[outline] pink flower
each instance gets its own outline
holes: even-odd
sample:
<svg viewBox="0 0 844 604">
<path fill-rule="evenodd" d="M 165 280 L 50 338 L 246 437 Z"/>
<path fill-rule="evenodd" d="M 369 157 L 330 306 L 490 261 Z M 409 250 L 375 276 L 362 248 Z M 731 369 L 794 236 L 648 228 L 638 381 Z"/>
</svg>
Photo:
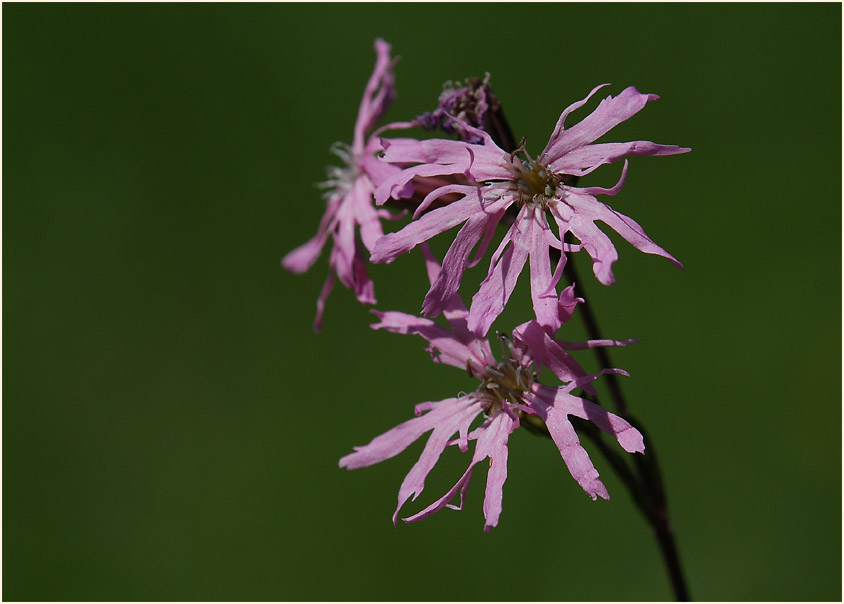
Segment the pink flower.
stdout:
<svg viewBox="0 0 844 604">
<path fill-rule="evenodd" d="M 464 369 L 481 382 L 471 394 L 416 405 L 416 417 L 397 426 L 341 459 L 338 465 L 351 469 L 373 465 L 397 455 L 427 432 L 431 432 L 421 456 L 402 482 L 393 519 L 396 524 L 401 507 L 411 498 L 415 500 L 424 488 L 425 479 L 447 446 L 456 444 L 461 451 L 467 452 L 469 441 L 477 441 L 468 470 L 446 494 L 423 510 L 404 519 L 407 523 L 418 521 L 445 507 L 460 509 L 475 466 L 485 459 L 490 459 L 484 503 L 485 531 L 497 525 L 502 508 L 503 486 L 507 476 L 508 438 L 526 415 L 537 416 L 545 423 L 571 475 L 593 499 L 610 498 L 567 416 L 572 415 L 592 421 L 598 428 L 614 436 L 626 451 L 644 453 L 643 436 L 625 420 L 572 393 L 576 387 L 591 391 L 590 382 L 600 375 L 588 375 L 564 350 L 602 345 L 625 345 L 627 341 L 607 341 L 570 344 L 556 340 L 534 320 L 514 330 L 513 340 L 501 336 L 503 356 L 499 362 L 493 355 L 488 340 L 476 337 L 467 329 L 467 309 L 457 296 L 452 296 L 443 309 L 450 329 L 429 320 L 397 312 L 375 312 L 381 321 L 372 327 L 405 334 L 418 334 L 428 341 L 432 360 Z M 577 302 L 571 286 L 562 293 L 558 307 L 563 319 L 568 318 Z M 538 380 L 538 367 L 548 367 L 564 384 L 558 387 L 543 386 Z M 442 272 L 425 247 L 429 277 L 433 282 Z M 470 431 L 471 424 L 480 415 L 484 415 L 481 425 Z M 459 492 L 460 504 L 456 506 L 449 503 Z M 625 373 L 619 370 L 603 370 L 607 372 Z"/>
<path fill-rule="evenodd" d="M 450 184 L 431 191 L 414 213 L 415 220 L 398 232 L 387 234 L 377 242 L 371 256 L 372 263 L 390 262 L 420 243 L 463 223 L 443 262 L 444 269 L 424 299 L 423 312 L 426 316 L 438 316 L 458 289 L 464 271 L 481 260 L 498 224 L 509 210 L 518 214 L 493 255 L 488 274 L 472 301 L 467 324 L 474 334 L 484 335 L 505 306 L 525 265 L 529 262 L 532 300 L 537 321 L 547 327 L 554 325 L 557 301 L 556 288 L 566 261 L 564 253 L 552 272 L 549 249 L 566 252 L 585 249 L 593 260 L 593 271 L 600 282 L 608 285 L 614 282 L 611 267 L 618 255 L 609 237 L 594 224 L 597 220 L 605 223 L 640 251 L 665 257 L 681 268 L 681 264 L 649 238 L 637 223 L 596 199 L 595 195 L 614 195 L 622 188 L 627 172 L 626 159 L 620 181 L 612 188 L 570 186 L 570 177 L 585 176 L 600 166 L 633 155 L 675 155 L 691 149 L 642 141 L 594 144 L 595 140 L 642 109 L 656 95 L 644 94 L 629 86 L 616 97 L 608 96 L 586 119 L 567 129 L 563 126 L 568 115 L 586 103 L 601 86 L 595 87 L 584 100 L 572 104 L 563 112 L 545 149 L 535 161 L 522 146 L 513 153 L 504 152 L 486 133 L 461 122 L 461 128 L 469 130 L 482 140 L 482 144 L 436 139 L 419 141 L 383 139 L 385 161 L 408 167 L 384 180 L 375 191 L 377 204 L 404 193 L 414 176 L 439 177 L 462 174 L 471 184 Z M 457 202 L 426 212 L 436 200 L 448 194 L 461 196 Z M 571 246 L 562 242 L 566 232 L 571 232 L 580 242 Z M 549 225 L 548 215 L 559 229 L 556 235 Z M 471 251 L 478 246 L 474 260 L 470 260 Z"/>
<path fill-rule="evenodd" d="M 329 180 L 322 185 L 327 188 L 327 208 L 320 222 L 317 233 L 312 239 L 289 253 L 282 259 L 282 267 L 296 273 L 302 273 L 308 270 L 319 256 L 329 236 L 334 240 L 329 259 L 329 275 L 317 301 L 317 313 L 314 324 L 315 331 L 320 331 L 325 302 L 333 286 L 335 275 L 363 303 L 375 303 L 374 287 L 365 270 L 366 255 L 356 237 L 358 231 L 363 244 L 371 253 L 375 243 L 383 234 L 380 218 L 392 218 L 388 211 L 374 208 L 373 195 L 376 185 L 400 169 L 375 159 L 375 153 L 381 151 L 380 140 L 376 135 L 365 141 L 365 137 L 389 106 L 395 96 L 393 66 L 390 56 L 390 45 L 378 38 L 375 42 L 377 58 L 374 70 L 365 89 L 355 126 L 352 146 L 337 143 L 332 150 L 345 162 L 343 167 L 329 169 Z"/>
</svg>

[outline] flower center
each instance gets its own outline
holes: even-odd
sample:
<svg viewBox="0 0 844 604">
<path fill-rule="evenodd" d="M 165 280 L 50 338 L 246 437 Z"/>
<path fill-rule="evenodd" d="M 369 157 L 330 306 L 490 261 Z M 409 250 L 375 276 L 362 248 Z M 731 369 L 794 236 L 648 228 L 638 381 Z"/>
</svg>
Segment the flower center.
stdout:
<svg viewBox="0 0 844 604">
<path fill-rule="evenodd" d="M 528 391 L 536 377 L 535 371 L 521 362 L 519 351 L 514 349 L 512 341 L 504 334 L 499 335 L 502 347 L 503 360 L 495 366 L 487 365 L 483 376 L 481 376 L 483 380 L 477 391 L 478 395 L 489 402 L 486 412 L 490 414 L 501 410 L 507 405 L 516 405 L 523 404 L 522 397 L 526 391 Z"/>
<path fill-rule="evenodd" d="M 524 138 L 519 146 L 509 157 L 508 167 L 514 175 L 510 185 L 517 192 L 517 202 L 520 207 L 528 203 L 537 204 L 542 210 L 546 210 L 549 204 L 555 201 L 555 197 L 563 196 L 560 177 L 546 169 L 546 167 L 531 158 L 524 148 Z M 519 153 L 523 154 L 526 160 L 515 156 Z"/>
</svg>

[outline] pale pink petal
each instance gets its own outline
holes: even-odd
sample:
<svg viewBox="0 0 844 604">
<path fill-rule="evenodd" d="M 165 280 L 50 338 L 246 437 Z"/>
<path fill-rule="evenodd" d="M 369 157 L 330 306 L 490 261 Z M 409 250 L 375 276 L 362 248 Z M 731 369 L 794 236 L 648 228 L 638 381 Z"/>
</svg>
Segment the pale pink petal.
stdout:
<svg viewBox="0 0 844 604">
<path fill-rule="evenodd" d="M 300 274 L 305 272 L 312 266 L 319 256 L 327 239 L 327 233 L 319 233 L 308 241 L 285 255 L 281 262 L 282 267 L 289 271 Z"/>
<path fill-rule="evenodd" d="M 352 263 L 352 269 L 354 277 L 353 290 L 358 301 L 364 304 L 375 304 L 377 301 L 374 294 L 374 284 L 369 278 L 366 272 L 366 260 L 361 247 L 356 243 L 356 253 Z"/>
<path fill-rule="evenodd" d="M 316 234 L 312 239 L 288 253 L 281 261 L 283 268 L 292 272 L 301 274 L 307 271 L 313 264 L 319 256 L 325 244 L 335 225 L 335 220 L 338 209 L 346 197 L 340 196 L 334 196 L 329 201 L 325 212 L 322 217 Z"/>
<path fill-rule="evenodd" d="M 511 236 L 514 230 L 511 224 L 511 228 L 505 233 L 496 249 L 492 254 L 488 270 L 488 274 L 491 274 L 511 240 Z"/>
<path fill-rule="evenodd" d="M 568 261 L 568 253 L 572 253 L 578 251 L 582 246 L 577 245 L 577 249 L 571 249 L 574 247 L 570 244 L 565 244 L 565 248 L 561 245 L 559 248 L 553 245 L 559 241 L 549 230 L 549 245 L 566 253 L 561 253 L 557 262 L 551 281 L 554 285 L 554 289 L 563 276 L 566 264 Z M 567 321 L 563 314 L 560 314 L 560 321 L 563 322 Z M 559 302 L 558 304 L 558 314 L 559 312 Z M 554 240 L 550 240 L 552 236 Z"/>
<path fill-rule="evenodd" d="M 549 240 L 550 230 L 546 220 L 544 211 L 533 207 L 528 226 L 529 231 L 531 296 L 536 320 L 542 325 L 549 327 L 555 332 L 560 326 L 559 314 L 557 306 L 558 300 L 550 264 L 549 247 Z"/>
<path fill-rule="evenodd" d="M 501 314 L 515 287 L 519 275 L 527 260 L 528 250 L 522 245 L 514 244 L 505 251 L 492 271 L 482 283 L 478 291 L 473 297 L 468 318 L 468 326 L 471 331 L 480 337 L 485 336 L 495 319 Z"/>
<path fill-rule="evenodd" d="M 475 451 L 470 466 L 454 486 L 441 498 L 417 514 L 404 519 L 405 522 L 413 522 L 421 520 L 446 507 L 454 507 L 448 504 L 458 492 L 465 494 L 474 466 L 487 457 L 491 458 L 490 470 L 488 476 L 484 505 L 485 531 L 497 525 L 502 507 L 502 490 L 507 474 L 507 441 L 511 433 L 519 425 L 507 413 L 499 413 L 474 433 L 477 440 Z"/>
<path fill-rule="evenodd" d="M 354 447 L 354 452 L 340 459 L 339 466 L 350 470 L 370 466 L 395 456 L 399 454 L 426 432 L 434 428 L 447 417 L 453 414 L 456 404 L 462 404 L 457 397 L 431 403 L 431 410 L 421 416 L 406 421 L 376 437 L 368 445 Z"/>
<path fill-rule="evenodd" d="M 604 368 L 597 373 L 584 376 L 578 378 L 569 384 L 565 385 L 562 387 L 567 393 L 576 388 L 581 388 L 586 390 L 588 385 L 593 381 L 604 375 L 612 374 L 621 375 L 625 377 L 629 377 L 629 373 L 624 370 L 616 368 Z"/>
<path fill-rule="evenodd" d="M 478 371 L 482 370 L 485 365 L 495 363 L 487 338 L 479 339 L 469 331 L 467 325 L 467 319 L 468 311 L 460 296 L 456 292 L 442 311 L 456 339 L 467 346 L 477 362 L 472 364 L 473 370 Z M 423 243 L 420 248 L 424 254 L 429 281 L 432 285 L 437 279 L 441 272 L 442 268 L 440 264 L 433 255 L 428 245 Z"/>
<path fill-rule="evenodd" d="M 485 519 L 484 531 L 488 532 L 491 528 L 497 526 L 502 509 L 503 493 L 503 486 L 507 476 L 508 449 L 507 444 L 509 436 L 519 424 L 509 416 L 501 412 L 491 423 L 487 432 L 478 442 L 477 447 L 484 447 L 486 455 L 490 458 L 490 465 L 487 478 L 483 508 Z"/>
<path fill-rule="evenodd" d="M 356 255 L 355 223 L 350 215 L 354 211 L 350 204 L 343 204 L 338 215 L 338 224 L 333 237 L 334 245 L 331 251 L 330 264 L 336 272 L 338 278 L 343 285 L 354 291 L 356 272 L 353 265 Z"/>
<path fill-rule="evenodd" d="M 570 105 L 564 110 L 557 122 L 547 145 L 539 157 L 539 161 L 545 163 L 548 161 L 546 156 L 550 147 L 558 140 L 565 127 L 565 121 L 569 114 L 586 104 L 597 91 L 611 84 L 606 83 L 594 87 L 585 98 Z"/>
<path fill-rule="evenodd" d="M 647 141 L 631 141 L 633 142 L 592 144 L 575 149 L 561 157 L 557 161 L 550 163 L 548 167 L 555 172 L 581 176 L 588 174 L 602 165 L 613 163 L 630 155 L 647 156 L 662 156 L 679 154 L 689 152 L 691 148 L 684 148 L 674 145 L 662 145 Z"/>
<path fill-rule="evenodd" d="M 374 44 L 376 53 L 376 63 L 365 89 L 359 109 L 354 131 L 353 150 L 358 154 L 363 151 L 365 134 L 370 130 L 387 109 L 395 96 L 393 62 L 390 56 L 390 45 L 382 39 L 376 39 Z"/>
<path fill-rule="evenodd" d="M 371 198 L 374 194 L 374 189 L 388 179 L 401 172 L 401 168 L 385 162 L 375 156 L 381 145 L 376 145 L 368 144 L 367 148 L 359 162 L 359 168 L 369 180 L 372 185 Z M 411 185 L 408 190 L 403 192 L 402 197 L 410 197 L 413 193 Z M 380 139 L 371 139 L 377 141 Z"/>
<path fill-rule="evenodd" d="M 487 229 L 491 220 L 500 219 L 501 213 L 492 216 L 482 213 L 470 217 L 458 233 L 443 260 L 443 267 L 425 297 L 422 308 L 423 314 L 430 317 L 438 315 L 444 311 L 458 291 L 471 252 Z"/>
<path fill-rule="evenodd" d="M 609 500 L 609 495 L 586 451 L 581 445 L 578 437 L 573 427 L 567 418 L 567 413 L 556 406 L 554 397 L 556 393 L 547 393 L 547 397 L 542 396 L 546 393 L 540 390 L 531 402 L 538 415 L 545 423 L 553 440 L 557 447 L 571 475 L 593 500 L 599 497 Z"/>
<path fill-rule="evenodd" d="M 349 195 L 348 203 L 353 214 L 352 220 L 359 225 L 359 230 L 362 241 L 367 250 L 371 252 L 379 238 L 383 236 L 383 230 L 377 210 L 373 204 L 373 187 L 364 176 L 356 180 Z"/>
<path fill-rule="evenodd" d="M 399 312 L 389 312 L 372 311 L 381 321 L 370 326 L 374 329 L 385 329 L 394 333 L 419 335 L 430 343 L 429 351 L 434 361 L 466 370 L 467 364 L 472 367 L 474 371 L 481 372 L 486 364 L 486 360 L 483 356 L 479 357 L 476 347 L 471 347 L 466 343 L 459 341 L 449 330 L 429 319 Z"/>
<path fill-rule="evenodd" d="M 507 154 L 490 140 L 486 144 L 480 145 L 458 141 L 439 139 L 429 139 L 413 142 L 406 139 L 394 143 L 394 139 L 382 138 L 381 143 L 384 149 L 383 160 L 391 163 L 406 164 L 414 163 L 447 166 L 451 169 L 471 176 L 478 181 L 509 178 L 511 174 L 501 161 Z"/>
<path fill-rule="evenodd" d="M 640 93 L 633 87 L 628 87 L 616 97 L 609 96 L 603 100 L 595 110 L 583 120 L 571 127 L 560 132 L 549 145 L 541 157 L 541 161 L 547 165 L 554 163 L 563 156 L 578 148 L 593 142 L 617 125 L 633 116 L 643 108 L 647 102 L 658 99 L 657 95 Z"/>
<path fill-rule="evenodd" d="M 553 401 L 553 406 L 560 411 L 589 421 L 606 433 L 614 436 L 621 446 L 629 453 L 644 453 L 645 447 L 642 434 L 628 422 L 620 417 L 589 401 L 572 395 L 562 390 L 542 386 L 538 388 L 537 395 L 545 401 Z"/>
<path fill-rule="evenodd" d="M 620 177 L 617 183 L 612 188 L 597 187 L 597 186 L 581 188 L 572 187 L 569 189 L 581 194 L 596 195 L 603 194 L 613 196 L 620 192 L 626 181 L 628 170 L 629 162 L 625 159 Z"/>
<path fill-rule="evenodd" d="M 514 337 L 523 342 L 530 351 L 537 365 L 547 367 L 564 383 L 573 382 L 579 378 L 587 375 L 586 371 L 563 349 L 557 341 L 550 336 L 546 329 L 534 320 L 524 323 L 513 329 Z"/>
<path fill-rule="evenodd" d="M 455 175 L 465 173 L 461 166 L 453 165 L 427 164 L 421 164 L 403 169 L 384 179 L 376 188 L 374 197 L 377 205 L 383 205 L 389 199 L 402 199 L 408 197 L 408 191 L 412 185 L 411 181 L 417 177 L 427 178 L 431 177 Z"/>
<path fill-rule="evenodd" d="M 578 192 L 574 191 L 565 199 L 571 205 L 580 216 L 589 221 L 601 221 L 614 230 L 638 250 L 648 254 L 659 255 L 667 259 L 680 268 L 684 266 L 670 254 L 651 240 L 640 225 L 630 218 L 617 212 L 607 205 L 600 202 L 590 195 L 583 195 Z M 574 234 L 580 239 L 582 239 L 578 233 L 573 230 Z"/>
<path fill-rule="evenodd" d="M 641 340 L 637 338 L 623 340 L 603 339 L 589 340 L 581 342 L 571 342 L 559 340 L 560 345 L 567 350 L 576 350 L 589 349 L 599 347 L 623 347 Z"/>
<path fill-rule="evenodd" d="M 469 160 L 467 148 L 467 142 L 443 139 L 430 139 L 420 140 L 408 138 L 393 139 L 389 138 L 382 138 L 381 143 L 383 150 L 383 161 L 400 164 L 456 164 L 463 163 Z"/>
<path fill-rule="evenodd" d="M 453 434 L 458 433 L 465 434 L 474 418 L 482 411 L 483 401 L 474 397 L 468 396 L 461 399 L 449 399 L 447 406 L 442 403 L 438 409 L 447 409 L 448 414 L 439 415 L 435 426 L 419 458 L 404 479 L 398 493 L 398 503 L 392 519 L 395 525 L 401 508 L 411 497 L 414 501 L 423 490 L 426 477 L 437 462 Z"/>
<path fill-rule="evenodd" d="M 582 216 L 570 202 L 574 195 L 568 193 L 565 203 L 558 204 L 552 208 L 552 213 L 559 227 L 561 239 L 568 230 L 579 239 L 583 247 L 593 260 L 593 271 L 597 279 L 605 285 L 610 285 L 615 282 L 611 267 L 618 258 L 617 252 L 611 240 L 587 217 Z"/>
<path fill-rule="evenodd" d="M 475 464 L 474 460 L 473 462 L 453 487 L 441 498 L 416 514 L 402 519 L 405 522 L 409 523 L 416 522 L 425 518 L 446 507 L 457 510 L 461 510 L 465 498 L 465 494 L 470 482 Z M 459 505 L 453 505 L 449 503 L 459 491 L 461 496 Z"/>
<path fill-rule="evenodd" d="M 330 270 L 327 278 L 316 301 L 317 311 L 313 325 L 314 331 L 318 333 L 322 331 L 323 323 L 323 317 L 326 301 L 333 287 L 335 280 L 335 274 L 333 270 Z"/>
<path fill-rule="evenodd" d="M 352 224 L 341 224 L 341 229 L 333 236 L 334 244 L 329 257 L 329 267 L 345 287 L 353 291 L 358 300 L 365 304 L 374 304 L 376 300 L 374 294 L 374 286 L 366 273 L 365 259 L 357 242 L 354 238 L 354 228 Z"/>
<path fill-rule="evenodd" d="M 428 193 L 419 205 L 414 211 L 412 219 L 416 220 L 427 211 L 432 203 L 437 200 L 446 195 L 453 194 L 458 194 L 462 197 L 477 195 L 479 194 L 477 186 L 457 184 L 449 184 L 436 188 Z"/>
<path fill-rule="evenodd" d="M 586 303 L 583 298 L 576 297 L 574 292 L 575 284 L 573 283 L 561 292 L 559 299 L 558 307 L 560 318 L 563 323 L 570 321 L 578 303 Z"/>
<path fill-rule="evenodd" d="M 486 253 L 489 245 L 497 230 L 498 225 L 502 219 L 507 208 L 500 210 L 498 215 L 490 219 L 487 223 L 487 227 L 479 246 L 476 250 L 475 257 L 469 262 L 468 267 L 472 268 L 477 265 Z"/>
<path fill-rule="evenodd" d="M 374 263 L 389 263 L 402 254 L 409 251 L 419 244 L 464 222 L 474 215 L 482 214 L 486 212 L 479 189 L 475 189 L 472 195 L 467 196 L 446 206 L 434 210 L 407 225 L 400 231 L 388 234 L 378 240 L 372 253 L 370 260 Z"/>
</svg>

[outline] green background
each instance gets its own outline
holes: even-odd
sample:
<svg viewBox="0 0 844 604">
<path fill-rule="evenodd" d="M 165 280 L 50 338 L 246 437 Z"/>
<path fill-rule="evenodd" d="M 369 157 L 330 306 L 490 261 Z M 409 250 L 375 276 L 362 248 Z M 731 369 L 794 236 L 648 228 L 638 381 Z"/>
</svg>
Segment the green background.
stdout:
<svg viewBox="0 0 844 604">
<path fill-rule="evenodd" d="M 607 336 L 643 340 L 612 355 L 615 364 L 631 372 L 624 391 L 660 451 L 674 524 L 693 597 L 708 600 L 841 600 L 841 5 L 648 4 L 104 5 L 5 4 L 3 16 L 3 600 L 658 600 L 672 597 L 654 540 L 625 490 L 598 454 L 592 454 L 613 499 L 594 503 L 574 484 L 550 442 L 521 431 L 513 435 L 501 525 L 483 534 L 481 470 L 462 512 L 444 511 L 419 524 L 391 526 L 396 491 L 423 443 L 384 464 L 352 472 L 338 469 L 337 459 L 411 415 L 413 405 L 475 388 L 461 372 L 429 362 L 421 340 L 368 330 L 371 315 L 341 286 L 329 298 L 323 334 L 311 332 L 316 298 L 326 274 L 327 254 L 303 277 L 283 272 L 278 259 L 313 234 L 324 206 L 318 189 L 334 140 L 350 140 L 361 92 L 374 64 L 373 38 L 387 38 L 397 56 L 398 97 L 387 118 L 405 120 L 433 107 L 443 81 L 490 73 L 514 131 L 534 154 L 541 150 L 561 110 L 604 81 L 614 95 L 630 84 L 663 97 L 609 135 L 606 140 L 644 139 L 693 147 L 688 156 L 632 159 L 626 190 L 611 201 L 686 265 L 683 272 L 620 241 L 615 287 L 601 287 L 580 261 L 582 284 Z M 418 255 L 373 268 L 380 308 L 415 312 L 426 289 Z M 449 450 L 410 513 L 439 497 L 464 470 L 468 457 Z M 502 322 L 524 320 L 530 311 L 524 278 Z M 620 173 L 617 165 L 600 170 L 589 183 L 610 186 Z M 579 339 L 583 330 L 571 325 L 562 337 Z"/>
</svg>

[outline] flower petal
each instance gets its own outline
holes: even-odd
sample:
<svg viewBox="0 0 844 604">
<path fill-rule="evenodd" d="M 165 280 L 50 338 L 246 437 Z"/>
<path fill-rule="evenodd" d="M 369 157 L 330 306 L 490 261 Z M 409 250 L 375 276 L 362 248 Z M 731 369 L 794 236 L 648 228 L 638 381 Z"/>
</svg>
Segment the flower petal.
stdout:
<svg viewBox="0 0 844 604">
<path fill-rule="evenodd" d="M 542 325 L 556 331 L 560 326 L 556 285 L 550 266 L 549 244 L 555 239 L 548 226 L 544 211 L 534 208 L 529 226 L 530 232 L 530 268 L 531 296 L 536 320 Z M 562 256 L 560 261 L 564 262 Z"/>
<path fill-rule="evenodd" d="M 323 286 L 317 299 L 317 312 L 314 320 L 313 327 L 314 331 L 318 333 L 322 331 L 323 323 L 323 316 L 327 299 L 333 287 L 335 280 L 335 274 L 333 270 L 329 270 L 329 274 Z"/>
<path fill-rule="evenodd" d="M 300 274 L 306 272 L 313 264 L 319 256 L 325 243 L 335 226 L 336 215 L 339 207 L 344 203 L 345 196 L 334 196 L 329 200 L 326 210 L 321 219 L 316 235 L 307 242 L 288 253 L 281 261 L 283 268 L 292 272 Z"/>
<path fill-rule="evenodd" d="M 464 174 L 460 166 L 432 164 L 420 164 L 403 169 L 380 182 L 375 191 L 375 200 L 377 205 L 383 205 L 389 199 L 403 199 L 412 195 L 413 191 L 412 180 L 417 177 L 427 178 L 431 177 Z"/>
<path fill-rule="evenodd" d="M 565 121 L 569 114 L 586 104 L 597 91 L 611 84 L 605 83 L 593 88 L 585 98 L 570 105 L 564 110 L 557 122 L 547 145 L 539 157 L 539 161 L 544 163 L 547 159 L 546 156 L 550 147 L 558 140 L 565 128 Z"/>
<path fill-rule="evenodd" d="M 491 528 L 497 526 L 502 509 L 503 493 L 503 486 L 507 476 L 508 449 L 507 445 L 509 436 L 518 425 L 510 416 L 501 412 L 492 422 L 486 434 L 483 442 L 479 438 L 477 447 L 484 447 L 486 456 L 490 457 L 490 465 L 487 478 L 483 508 L 485 519 L 484 531 L 488 532 Z"/>
<path fill-rule="evenodd" d="M 467 346 L 478 363 L 473 365 L 473 371 L 482 370 L 485 365 L 496 363 L 492 354 L 488 340 L 478 338 L 468 330 L 467 323 L 468 311 L 459 294 L 455 293 L 444 308 L 443 313 L 456 339 Z M 433 255 L 427 244 L 421 244 L 420 248 L 424 254 L 429 281 L 433 285 L 442 271 L 442 267 Z"/>
<path fill-rule="evenodd" d="M 529 233 L 524 232 L 530 223 L 527 204 L 522 209 L 508 232 L 512 244 L 506 249 L 492 268 L 472 300 L 468 320 L 469 330 L 481 337 L 485 336 L 494 320 L 501 314 L 515 287 L 516 283 L 529 255 Z M 493 255 L 493 261 L 497 260 Z"/>
<path fill-rule="evenodd" d="M 405 139 L 398 141 L 394 139 L 383 138 L 381 142 L 384 149 L 383 161 L 400 164 L 428 164 L 446 166 L 450 169 L 465 173 L 478 182 L 488 180 L 509 179 L 511 174 L 501 160 L 508 154 L 488 138 L 483 145 L 445 139 L 428 139 L 420 141 Z"/>
<path fill-rule="evenodd" d="M 566 154 L 548 166 L 553 172 L 582 176 L 588 174 L 602 165 L 613 163 L 630 155 L 649 156 L 660 156 L 680 154 L 691 151 L 691 148 L 684 148 L 674 145 L 662 145 L 647 141 L 631 141 L 633 142 L 592 144 L 575 149 Z"/>
<path fill-rule="evenodd" d="M 587 375 L 586 371 L 574 360 L 548 332 L 544 327 L 534 320 L 520 325 L 513 330 L 513 335 L 524 344 L 531 351 L 533 358 L 537 365 L 547 367 L 564 383 L 569 383 Z M 588 384 L 584 386 L 592 393 L 595 393 Z"/>
<path fill-rule="evenodd" d="M 620 123 L 630 118 L 642 109 L 647 102 L 658 99 L 657 95 L 640 93 L 635 87 L 628 87 L 616 97 L 609 96 L 603 100 L 594 111 L 580 122 L 568 129 L 560 131 L 558 136 L 553 137 L 540 159 L 546 165 L 555 163 L 567 154 L 594 141 Z"/>
<path fill-rule="evenodd" d="M 376 243 L 383 235 L 383 230 L 378 212 L 373 203 L 373 196 L 374 188 L 369 180 L 365 176 L 356 179 L 348 196 L 347 203 L 352 214 L 351 220 L 358 225 L 361 239 L 367 250 L 371 251 Z"/>
<path fill-rule="evenodd" d="M 443 267 L 425 297 L 422 309 L 425 316 L 431 317 L 439 315 L 447 308 L 451 300 L 457 293 L 472 250 L 487 230 L 491 222 L 497 224 L 503 215 L 504 209 L 491 216 L 484 213 L 474 215 L 469 218 L 458 233 L 443 260 Z"/>
<path fill-rule="evenodd" d="M 601 221 L 611 228 L 637 249 L 648 254 L 658 255 L 666 258 L 682 270 L 683 265 L 670 254 L 651 240 L 640 225 L 630 218 L 616 211 L 609 206 L 602 203 L 590 195 L 582 194 L 577 191 L 570 191 L 567 201 L 575 210 L 578 215 L 589 221 Z M 577 232 L 573 233 L 580 238 Z"/>
<path fill-rule="evenodd" d="M 573 283 L 561 292 L 559 299 L 558 306 L 561 322 L 564 323 L 570 321 L 578 303 L 585 303 L 584 298 L 575 297 L 574 288 L 575 290 L 575 284 Z"/>
<path fill-rule="evenodd" d="M 578 437 L 573 427 L 567 418 L 567 412 L 556 404 L 557 398 L 561 396 L 571 396 L 563 391 L 542 387 L 536 392 L 531 405 L 536 411 L 538 416 L 544 421 L 571 475 L 593 500 L 599 497 L 609 500 L 609 495 L 587 453 L 581 445 Z"/>
<path fill-rule="evenodd" d="M 373 263 L 391 262 L 400 255 L 412 249 L 417 245 L 431 238 L 464 222 L 473 216 L 490 215 L 495 216 L 503 206 L 509 205 L 509 200 L 496 200 L 496 202 L 485 207 L 479 188 L 471 188 L 470 192 L 463 198 L 443 207 L 432 210 L 417 220 L 412 221 L 400 231 L 388 234 L 378 240 L 370 258 Z"/>
<path fill-rule="evenodd" d="M 478 195 L 478 188 L 474 186 L 469 186 L 461 184 L 447 184 L 436 188 L 426 195 L 414 211 L 412 218 L 415 220 L 419 219 L 429 208 L 433 202 L 449 194 L 456 194 L 464 197 L 474 195 Z"/>
<path fill-rule="evenodd" d="M 483 401 L 474 397 L 469 396 L 461 398 L 450 399 L 441 403 L 437 409 L 437 422 L 418 460 L 408 473 L 403 481 L 398 494 L 398 504 L 393 517 L 394 524 L 396 523 L 400 509 L 411 497 L 414 501 L 423 490 L 426 477 L 437 462 L 453 434 L 458 433 L 465 434 L 474 418 L 482 411 Z"/>
<path fill-rule="evenodd" d="M 477 374 L 482 372 L 488 360 L 476 346 L 470 346 L 471 342 L 460 342 L 451 331 L 429 319 L 399 312 L 389 312 L 371 311 L 379 318 L 380 322 L 370 326 L 374 329 L 385 329 L 394 333 L 419 335 L 430 343 L 429 352 L 435 362 L 446 364 L 462 369 L 466 369 L 468 364 Z"/>
<path fill-rule="evenodd" d="M 561 240 L 567 230 L 575 235 L 581 242 L 582 246 L 593 260 L 593 271 L 597 279 L 605 285 L 612 285 L 615 281 L 611 266 L 618 258 L 617 252 L 611 240 L 587 217 L 582 216 L 571 202 L 573 195 L 569 193 L 566 197 L 566 203 L 561 203 L 552 208 L 552 213 L 559 227 Z"/>
<path fill-rule="evenodd" d="M 539 395 L 544 400 L 552 400 L 555 408 L 568 415 L 573 415 L 589 421 L 606 433 L 614 436 L 621 446 L 629 453 L 644 453 L 645 447 L 642 434 L 627 421 L 594 403 L 579 397 L 574 396 L 561 389 L 555 389 L 542 386 Z"/>
<path fill-rule="evenodd" d="M 446 418 L 453 414 L 460 400 L 456 398 L 451 398 L 429 404 L 432 408 L 425 414 L 406 421 L 376 437 L 368 445 L 354 447 L 354 452 L 340 459 L 339 466 L 351 470 L 372 465 L 393 457 L 399 454 L 424 433 L 434 428 Z"/>
<path fill-rule="evenodd" d="M 359 109 L 354 131 L 353 149 L 357 154 L 363 150 L 365 133 L 370 130 L 387 109 L 395 96 L 393 64 L 390 54 L 391 46 L 385 41 L 379 38 L 375 40 L 376 64 L 366 86 Z"/>
<path fill-rule="evenodd" d="M 497 525 L 502 508 L 503 485 L 507 474 L 507 440 L 518 424 L 507 413 L 499 413 L 480 428 L 473 433 L 477 440 L 474 455 L 469 467 L 454 486 L 441 498 L 417 514 L 404 519 L 405 522 L 415 522 L 421 520 L 446 507 L 459 490 L 461 494 L 461 504 L 475 465 L 487 457 L 491 459 L 490 470 L 488 476 L 484 505 L 485 531 Z"/>
</svg>

